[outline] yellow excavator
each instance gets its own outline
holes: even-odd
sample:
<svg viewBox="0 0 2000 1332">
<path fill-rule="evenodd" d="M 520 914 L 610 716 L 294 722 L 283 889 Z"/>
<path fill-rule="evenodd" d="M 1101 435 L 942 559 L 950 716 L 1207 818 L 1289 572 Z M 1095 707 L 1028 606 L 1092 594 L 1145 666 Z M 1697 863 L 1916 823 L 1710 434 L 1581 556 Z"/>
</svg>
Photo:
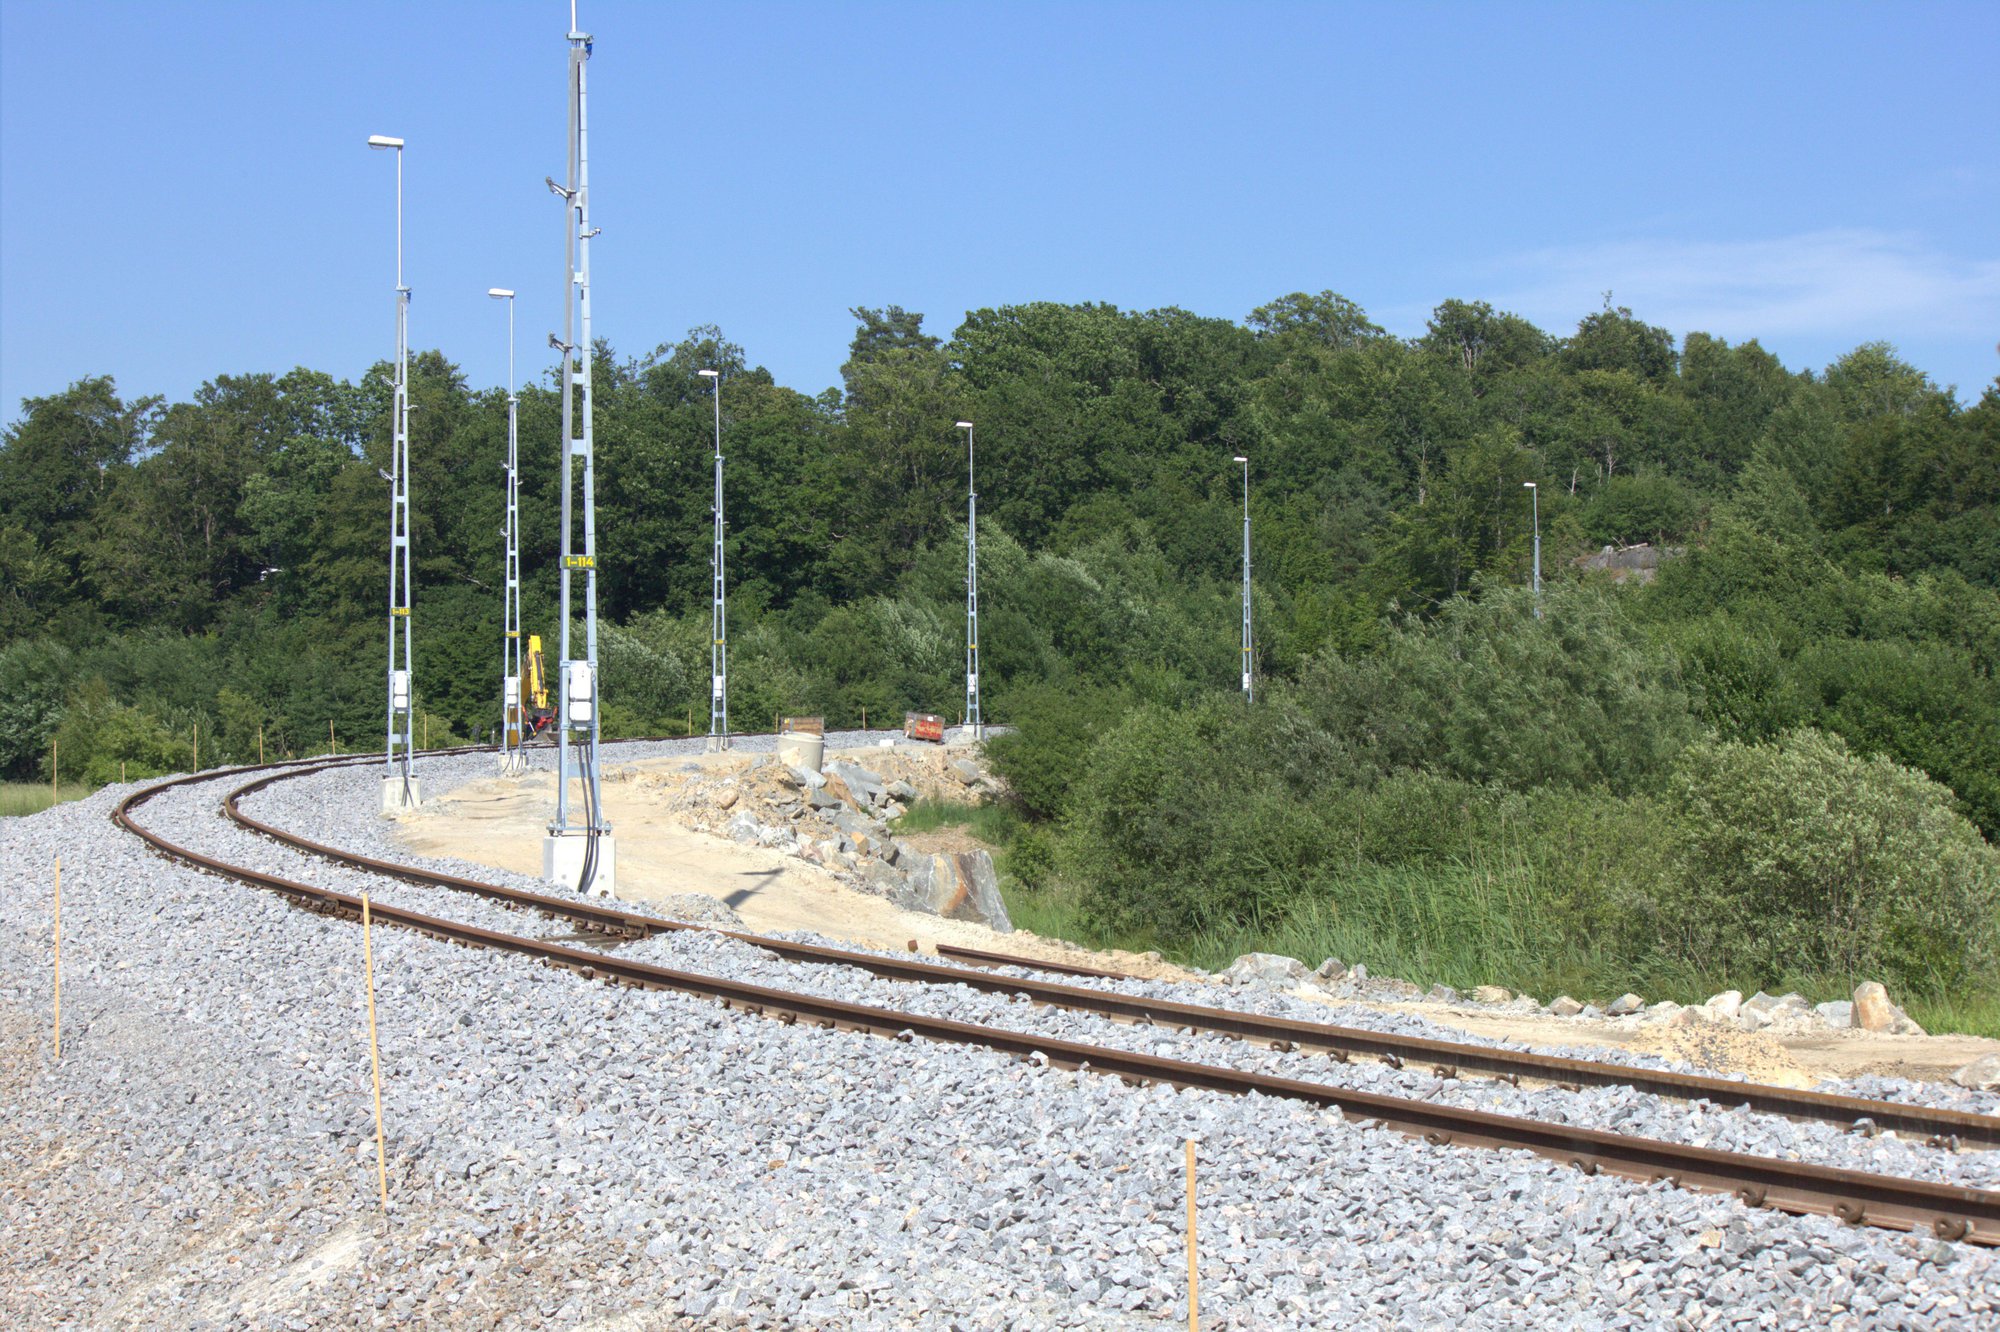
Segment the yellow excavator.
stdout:
<svg viewBox="0 0 2000 1332">
<path fill-rule="evenodd" d="M 549 679 L 542 642 L 538 635 L 530 635 L 524 656 L 519 704 L 516 717 L 509 719 L 525 739 L 532 739 L 548 729 L 554 720 L 555 712 L 549 698 Z"/>
</svg>

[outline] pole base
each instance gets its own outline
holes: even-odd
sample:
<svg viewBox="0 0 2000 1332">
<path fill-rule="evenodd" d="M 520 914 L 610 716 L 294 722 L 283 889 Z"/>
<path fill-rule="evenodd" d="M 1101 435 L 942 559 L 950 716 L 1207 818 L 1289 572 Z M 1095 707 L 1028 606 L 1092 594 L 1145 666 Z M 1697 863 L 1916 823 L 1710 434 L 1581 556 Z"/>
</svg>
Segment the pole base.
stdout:
<svg viewBox="0 0 2000 1332">
<path fill-rule="evenodd" d="M 549 882 L 562 885 L 574 891 L 586 891 L 593 897 L 616 898 L 616 846 L 614 837 L 607 833 L 592 837 L 581 831 L 564 834 L 548 834 L 543 841 L 543 878 Z M 586 860 L 595 842 L 595 861 L 587 890 L 580 887 Z"/>
<path fill-rule="evenodd" d="M 403 778 L 396 776 L 382 779 L 381 788 L 381 810 L 385 815 L 417 807 L 421 802 L 420 779 L 414 776 L 408 779 L 407 786 Z"/>
</svg>

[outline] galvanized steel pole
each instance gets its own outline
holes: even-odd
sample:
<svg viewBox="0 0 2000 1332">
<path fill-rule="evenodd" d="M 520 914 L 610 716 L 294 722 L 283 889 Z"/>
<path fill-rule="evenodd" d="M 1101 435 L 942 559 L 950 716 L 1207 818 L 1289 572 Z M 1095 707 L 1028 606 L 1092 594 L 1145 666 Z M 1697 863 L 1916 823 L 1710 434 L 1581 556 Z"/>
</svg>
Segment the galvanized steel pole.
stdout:
<svg viewBox="0 0 2000 1332">
<path fill-rule="evenodd" d="M 967 592 L 967 610 L 964 721 L 974 740 L 983 740 L 984 736 L 980 705 L 978 643 L 979 633 L 978 616 L 977 499 L 974 464 L 974 427 L 971 421 L 957 421 L 956 427 L 965 430 L 968 447 L 968 506 L 966 586 Z"/>
<path fill-rule="evenodd" d="M 716 369 L 702 369 L 697 374 L 712 381 L 714 420 L 712 580 L 711 715 L 710 735 L 713 748 L 719 750 L 728 746 L 726 601 L 724 568 L 725 554 L 725 527 L 723 481 L 724 458 L 721 446 L 720 400 L 721 373 Z"/>
</svg>

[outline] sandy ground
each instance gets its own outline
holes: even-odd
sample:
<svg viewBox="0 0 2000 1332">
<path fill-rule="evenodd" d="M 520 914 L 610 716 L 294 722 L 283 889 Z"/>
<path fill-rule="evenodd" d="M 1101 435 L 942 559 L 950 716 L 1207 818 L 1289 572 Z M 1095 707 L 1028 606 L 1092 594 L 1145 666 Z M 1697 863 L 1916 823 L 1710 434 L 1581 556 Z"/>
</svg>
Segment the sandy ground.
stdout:
<svg viewBox="0 0 2000 1332">
<path fill-rule="evenodd" d="M 1002 935 L 982 925 L 910 911 L 845 885 L 824 869 L 771 849 L 744 846 L 716 835 L 689 830 L 660 808 L 658 791 L 622 781 L 603 784 L 606 815 L 616 839 L 618 897 L 641 905 L 686 893 L 701 893 L 730 905 L 752 932 L 804 930 L 871 947 L 934 950 L 940 943 L 1175 978 L 1193 974 L 1148 956 L 1118 951 L 1097 953 L 1021 931 Z M 397 840 L 418 854 L 450 857 L 536 876 L 541 873 L 542 841 L 554 812 L 556 782 L 552 773 L 533 773 L 518 778 L 494 777 L 469 783 L 397 820 Z M 653 760 L 627 765 L 643 772 L 675 773 L 690 763 L 724 771 L 745 766 L 744 756 L 731 754 Z M 955 829 L 897 839 L 914 850 L 967 850 L 980 844 Z"/>
<path fill-rule="evenodd" d="M 659 788 L 613 781 L 604 785 L 606 812 L 617 838 L 619 897 L 646 904 L 684 893 L 702 893 L 731 905 L 752 932 L 804 930 L 867 946 L 932 951 L 941 943 L 1095 966 L 1158 979 L 1201 979 L 1151 954 L 1092 950 L 1020 931 L 1002 936 L 982 925 L 908 911 L 840 882 L 825 870 L 787 855 L 690 830 L 661 808 Z M 1511 1013 L 1484 1014 L 1420 1004 L 1386 1002 L 1367 1006 L 1409 1011 L 1472 1034 L 1554 1046 L 1623 1048 L 1680 1059 L 1716 1072 L 1744 1074 L 1775 1085 L 1809 1086 L 1821 1078 L 1869 1073 L 1936 1081 L 1984 1054 L 2000 1052 L 2000 1041 L 1961 1035 L 1911 1037 L 1845 1030 L 1779 1037 L 1711 1025 L 1671 1028 L 1621 1021 L 1587 1022 Z M 555 778 L 547 772 L 516 778 L 493 777 L 468 784 L 399 820 L 398 837 L 412 851 L 539 875 L 542 838 L 554 808 Z M 691 762 L 706 771 L 742 768 L 746 757 L 732 754 L 652 760 L 628 766 L 662 774 L 682 773 Z M 964 851 L 981 845 L 960 828 L 899 837 L 912 851 Z"/>
</svg>

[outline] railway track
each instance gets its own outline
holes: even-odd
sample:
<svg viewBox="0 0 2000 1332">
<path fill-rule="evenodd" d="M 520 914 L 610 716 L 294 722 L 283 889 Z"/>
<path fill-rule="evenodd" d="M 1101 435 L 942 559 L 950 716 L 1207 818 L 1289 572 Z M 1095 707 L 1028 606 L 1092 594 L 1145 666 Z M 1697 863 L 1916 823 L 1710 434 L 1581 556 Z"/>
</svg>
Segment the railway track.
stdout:
<svg viewBox="0 0 2000 1332">
<path fill-rule="evenodd" d="M 1119 973 L 944 945 L 937 952 L 956 966 L 724 930 L 714 931 L 791 961 L 856 968 L 887 979 L 922 984 L 954 984 L 1115 1019 L 1238 1039 L 1285 1051 L 1318 1052 L 1339 1060 L 1360 1056 L 1398 1067 L 1420 1064 L 1448 1077 L 1469 1073 L 1565 1087 L 1629 1087 L 1647 1094 L 1837 1125 L 1862 1132 L 1894 1132 L 1949 1150 L 1959 1146 L 2000 1147 L 2000 1117 L 1539 1054 L 1292 1019 L 1128 994 L 1084 985 L 994 974 L 998 968 L 1048 971 L 1088 980 L 1137 980 Z M 225 815 L 240 826 L 333 863 L 535 911 L 618 939 L 706 929 L 594 902 L 540 894 L 355 853 L 306 839 L 243 812 L 238 801 L 277 782 L 327 769 L 323 765 L 267 775 L 230 791 L 221 802 Z"/>
<path fill-rule="evenodd" d="M 2000 1192 L 1725 1151 L 1503 1115 L 938 1018 L 692 973 L 461 922 L 392 905 L 371 904 L 374 919 L 447 941 L 527 957 L 609 983 L 678 991 L 768 1018 L 863 1032 L 898 1040 L 918 1039 L 985 1048 L 1067 1069 L 1114 1075 L 1135 1083 L 1158 1083 L 1243 1095 L 1255 1093 L 1340 1110 L 1345 1115 L 1445 1146 L 1528 1150 L 1581 1170 L 1734 1195 L 1746 1204 L 2000 1247 Z M 188 850 L 153 831 L 133 817 L 147 802 L 174 788 L 260 771 L 269 775 L 230 792 L 231 801 L 298 765 L 274 764 L 193 775 L 147 786 L 119 802 L 112 821 L 171 859 L 270 891 L 316 913 L 358 919 L 360 898 Z M 466 891 L 510 894 L 523 906 L 559 905 L 573 921 L 579 908 L 622 918 L 597 922 L 595 929 L 655 928 L 664 922 L 479 883 Z M 977 972 L 853 953 L 879 974 L 963 983 Z M 359 868 L 427 882 L 448 878 L 313 846 Z M 806 948 L 752 935 L 739 935 L 761 947 Z M 307 764 L 301 773 L 346 765 Z M 1744 1084 L 1720 1084 L 1740 1094 Z"/>
</svg>

